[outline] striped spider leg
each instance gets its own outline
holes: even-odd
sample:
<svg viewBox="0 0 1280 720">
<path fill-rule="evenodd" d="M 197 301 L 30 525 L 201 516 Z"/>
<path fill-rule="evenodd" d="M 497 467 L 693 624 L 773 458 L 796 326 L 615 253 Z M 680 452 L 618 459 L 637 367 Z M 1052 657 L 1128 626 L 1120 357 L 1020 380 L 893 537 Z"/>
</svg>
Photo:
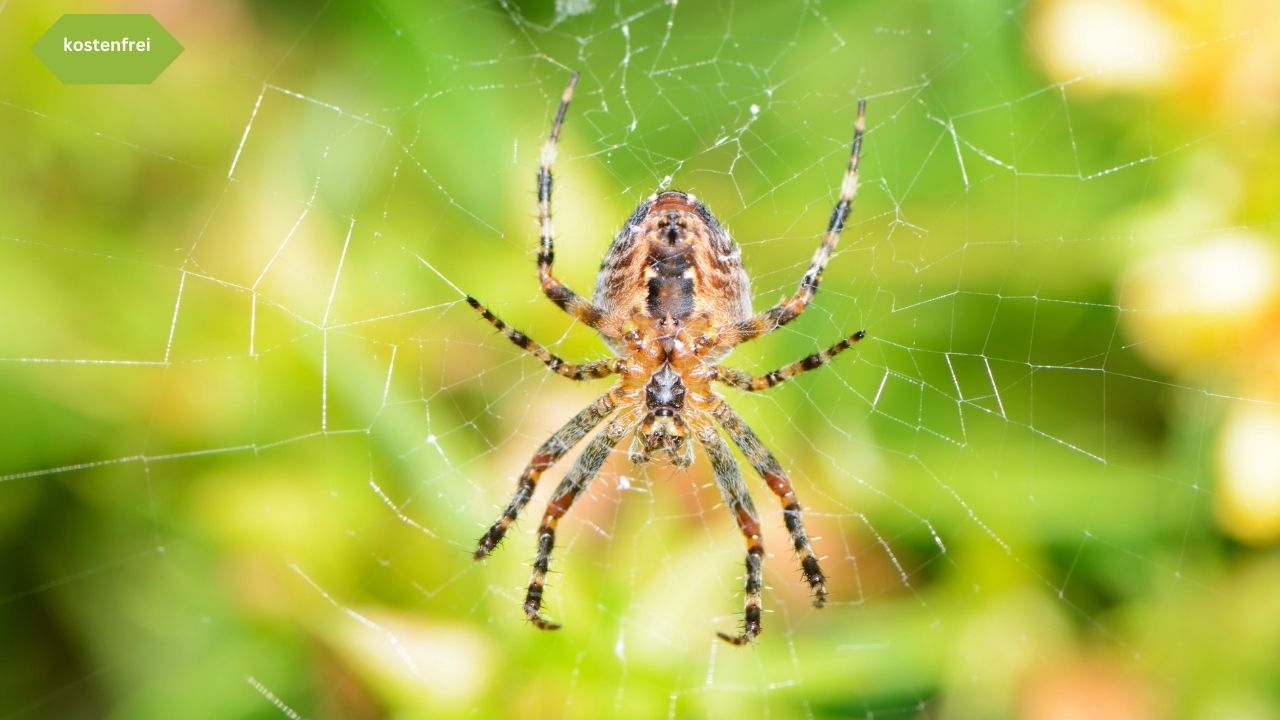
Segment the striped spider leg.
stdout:
<svg viewBox="0 0 1280 720">
<path fill-rule="evenodd" d="M 617 332 L 605 326 L 607 316 L 600 307 L 580 296 L 553 275 L 554 250 L 554 229 L 550 208 L 553 184 L 552 166 L 556 157 L 560 132 L 579 77 L 575 71 L 564 91 L 549 135 L 541 152 L 537 178 L 538 209 L 540 240 L 537 263 L 541 287 L 545 295 L 566 313 L 588 326 L 606 335 L 617 336 Z"/>
<path fill-rule="evenodd" d="M 755 639 L 761 631 L 761 616 L 762 608 L 761 593 L 764 551 L 758 515 L 737 463 L 733 459 L 728 448 L 714 427 L 709 426 L 700 430 L 697 435 L 710 461 L 717 484 L 725 501 L 747 543 L 747 553 L 745 561 L 745 602 L 743 631 L 735 636 L 720 632 L 717 636 L 735 645 L 744 645 Z"/>
<path fill-rule="evenodd" d="M 854 135 L 848 166 L 842 182 L 839 197 L 834 207 L 823 239 L 815 253 L 795 293 L 768 309 L 721 331 L 721 342 L 733 346 L 768 334 L 800 316 L 808 306 L 815 295 L 824 270 L 834 251 L 852 208 L 857 193 L 862 144 L 865 131 L 865 100 L 859 100 Z"/>
<path fill-rule="evenodd" d="M 478 541 L 474 556 L 476 560 L 484 559 L 497 547 L 532 496 L 537 482 L 542 474 L 615 410 L 618 402 L 617 393 L 612 391 L 602 396 L 577 414 L 542 444 L 537 450 L 519 477 L 516 490 L 503 512 Z"/>
<path fill-rule="evenodd" d="M 532 572 L 523 607 L 526 616 L 534 626 L 544 630 L 555 630 L 560 628 L 559 624 L 550 622 L 542 616 L 541 609 L 546 575 L 549 570 L 551 554 L 554 547 L 556 526 L 598 473 L 610 453 L 623 437 L 634 429 L 639 417 L 633 411 L 620 415 L 606 424 L 605 428 L 594 437 L 555 490 L 545 510 L 539 527 L 537 549 Z"/>
<path fill-rule="evenodd" d="M 736 345 L 769 334 L 798 317 L 810 304 L 851 211 L 857 192 L 862 143 L 865 130 L 865 101 L 859 101 L 850 158 L 838 198 L 822 241 L 795 293 L 770 309 L 721 330 L 714 330 L 698 339 L 696 352 L 714 355 Z M 813 550 L 803 523 L 802 511 L 789 478 L 781 465 L 742 418 L 719 397 L 713 395 L 711 413 L 783 504 L 784 521 L 801 564 L 804 577 L 814 593 L 814 607 L 824 607 L 827 599 L 825 575 Z M 736 489 L 741 486 L 740 474 L 722 445 L 704 441 L 726 501 L 748 541 L 748 555 L 746 567 L 744 627 L 742 634 L 731 636 L 721 633 L 720 638 L 739 645 L 751 642 L 760 632 L 760 565 L 755 555 L 761 552 L 757 521 L 748 495 L 742 502 Z M 765 374 L 754 376 L 736 369 L 714 364 L 711 369 L 711 379 L 745 391 L 758 391 L 772 388 L 804 372 L 818 368 L 865 337 L 865 331 L 860 330 L 827 349 Z"/>
</svg>

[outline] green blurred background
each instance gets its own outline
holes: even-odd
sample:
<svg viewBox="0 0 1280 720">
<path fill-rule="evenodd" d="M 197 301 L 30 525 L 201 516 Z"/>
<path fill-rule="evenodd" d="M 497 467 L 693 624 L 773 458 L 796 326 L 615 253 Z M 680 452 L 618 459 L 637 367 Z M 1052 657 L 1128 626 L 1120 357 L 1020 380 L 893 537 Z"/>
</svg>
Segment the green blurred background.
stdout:
<svg viewBox="0 0 1280 720">
<path fill-rule="evenodd" d="M 1271 3 L 1158 0 L 985 2 L 296 2 L 11 3 L 0 5 L 0 606 L 0 718 L 547 717 L 1280 718 L 1280 224 L 1280 8 Z M 858 97 L 870 100 L 859 202 L 813 309 L 786 330 L 735 353 L 732 364 L 762 372 L 865 327 L 869 338 L 830 366 L 756 398 L 725 391 L 790 470 L 832 580 L 833 604 L 810 609 L 772 496 L 749 476 L 767 531 L 765 632 L 753 648 L 733 649 L 713 637 L 739 623 L 741 540 L 701 461 L 688 471 L 632 468 L 619 452 L 563 524 L 547 601 L 560 633 L 533 631 L 519 609 L 549 475 L 512 538 L 484 565 L 468 555 L 538 443 L 605 387 L 556 378 L 493 334 L 460 300 L 465 291 L 569 358 L 601 357 L 604 344 L 546 303 L 536 287 L 534 169 L 558 97 L 572 70 L 583 74 L 563 135 L 555 196 L 560 277 L 586 292 L 609 239 L 637 202 L 660 186 L 695 191 L 736 234 L 761 307 L 795 286 L 819 237 L 839 185 Z M 62 86 L 28 49 L 63 12 L 152 12 L 187 49 L 153 85 Z"/>
</svg>

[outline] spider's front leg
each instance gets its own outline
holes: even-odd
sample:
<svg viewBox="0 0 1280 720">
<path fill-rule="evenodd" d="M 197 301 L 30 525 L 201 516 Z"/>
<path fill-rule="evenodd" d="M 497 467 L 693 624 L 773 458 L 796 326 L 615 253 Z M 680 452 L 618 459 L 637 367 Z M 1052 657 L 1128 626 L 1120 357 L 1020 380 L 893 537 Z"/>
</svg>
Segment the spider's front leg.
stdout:
<svg viewBox="0 0 1280 720">
<path fill-rule="evenodd" d="M 738 446 L 757 472 L 763 477 L 770 488 L 783 504 L 784 521 L 792 540 L 794 550 L 801 559 L 801 566 L 804 577 L 814 594 L 813 606 L 817 608 L 825 607 L 827 598 L 826 577 L 813 550 L 803 524 L 802 512 L 789 478 L 781 465 L 741 417 L 721 399 L 717 397 L 712 414 Z"/>
<path fill-rule="evenodd" d="M 555 530 L 560 518 L 564 516 L 577 498 L 585 489 L 601 468 L 611 451 L 631 427 L 631 423 L 616 419 L 606 425 L 604 430 L 592 439 L 555 491 L 547 506 L 539 530 L 537 552 L 523 608 L 528 619 L 537 627 L 544 630 L 558 630 L 560 625 L 547 620 L 541 614 L 545 580 L 555 542 Z"/>
<path fill-rule="evenodd" d="M 726 345 L 736 345 L 767 334 L 797 318 L 808 306 L 816 292 L 826 265 L 833 253 L 852 208 L 856 195 L 862 143 L 865 130 L 865 101 L 859 101 L 858 105 L 854 136 L 848 166 L 842 182 L 838 200 L 833 209 L 824 237 L 795 293 L 771 308 L 732 326 L 724 333 Z"/>
<path fill-rule="evenodd" d="M 531 498 L 536 484 L 541 475 L 616 408 L 618 390 L 615 388 L 581 411 L 540 446 L 520 476 L 516 490 L 508 505 L 499 518 L 479 540 L 473 557 L 477 560 L 487 557 L 503 539 L 510 526 Z"/>
<path fill-rule="evenodd" d="M 762 605 L 761 600 L 763 549 L 761 533 L 757 514 L 738 467 L 724 442 L 713 427 L 705 427 L 698 432 L 698 439 L 705 449 L 713 469 L 717 484 L 747 543 L 747 552 L 745 561 L 744 604 L 744 623 L 742 632 L 734 637 L 722 632 L 716 633 L 720 638 L 735 645 L 745 645 L 752 641 L 760 634 Z"/>
</svg>

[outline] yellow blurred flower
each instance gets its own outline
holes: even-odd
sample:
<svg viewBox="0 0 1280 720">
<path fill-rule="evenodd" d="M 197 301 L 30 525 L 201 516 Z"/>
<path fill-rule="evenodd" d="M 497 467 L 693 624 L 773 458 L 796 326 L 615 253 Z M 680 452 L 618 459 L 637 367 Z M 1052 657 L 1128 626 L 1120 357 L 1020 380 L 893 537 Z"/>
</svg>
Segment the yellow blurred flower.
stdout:
<svg viewBox="0 0 1280 720">
<path fill-rule="evenodd" d="M 1280 300 L 1280 252 L 1264 237 L 1234 229 L 1194 245 L 1176 247 L 1145 256 L 1131 268 L 1122 284 L 1121 299 L 1128 335 L 1138 341 L 1137 349 L 1153 364 L 1175 373 L 1196 370 L 1223 370 L 1237 373 L 1266 328 Z"/>
<path fill-rule="evenodd" d="M 1097 94 L 1117 92 L 1170 93 L 1176 101 L 1210 113 L 1231 118 L 1275 120 L 1280 114 L 1280 3 L 1234 0 L 1218 3 L 1193 0 L 1041 0 L 1032 7 L 1030 25 L 1031 46 L 1048 75 L 1083 92 Z"/>
<path fill-rule="evenodd" d="M 1219 438 L 1216 456 L 1217 473 L 1220 479 L 1215 496 L 1215 512 L 1220 523 L 1235 539 L 1255 544 L 1269 544 L 1280 540 L 1280 406 L 1239 403 L 1233 410 Z"/>
</svg>

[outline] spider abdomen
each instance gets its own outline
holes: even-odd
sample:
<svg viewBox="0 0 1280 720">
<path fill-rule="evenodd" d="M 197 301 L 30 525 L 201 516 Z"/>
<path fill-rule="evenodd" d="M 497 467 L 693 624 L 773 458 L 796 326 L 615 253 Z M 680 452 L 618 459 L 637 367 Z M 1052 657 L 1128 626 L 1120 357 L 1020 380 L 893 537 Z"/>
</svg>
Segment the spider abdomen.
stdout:
<svg viewBox="0 0 1280 720">
<path fill-rule="evenodd" d="M 650 316 L 675 326 L 683 324 L 693 311 L 695 287 L 694 281 L 695 273 L 692 267 L 689 247 L 678 239 L 665 241 L 666 237 L 679 238 L 678 232 L 673 224 L 670 231 L 664 231 L 664 240 L 650 246 L 646 306 Z M 668 237 L 667 232 L 674 233 Z"/>
<path fill-rule="evenodd" d="M 595 306 L 617 319 L 617 324 L 644 316 L 663 334 L 673 335 L 693 317 L 705 318 L 712 327 L 746 320 L 752 316 L 750 287 L 738 246 L 704 204 L 691 195 L 670 190 L 648 198 L 635 210 L 614 240 L 601 265 L 594 298 Z"/>
</svg>

